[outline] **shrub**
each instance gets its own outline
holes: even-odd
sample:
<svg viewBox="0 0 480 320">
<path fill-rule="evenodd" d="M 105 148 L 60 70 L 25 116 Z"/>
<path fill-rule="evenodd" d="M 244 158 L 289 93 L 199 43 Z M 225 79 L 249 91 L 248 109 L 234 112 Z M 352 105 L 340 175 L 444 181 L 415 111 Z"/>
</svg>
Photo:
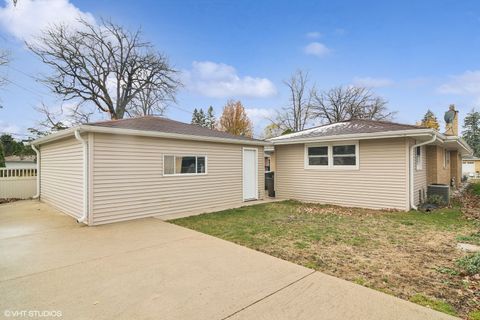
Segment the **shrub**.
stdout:
<svg viewBox="0 0 480 320">
<path fill-rule="evenodd" d="M 468 186 L 468 190 L 472 192 L 472 193 L 476 195 L 480 195 L 480 183 L 473 183 Z"/>
<path fill-rule="evenodd" d="M 435 205 L 439 207 L 443 207 L 446 206 L 447 203 L 445 201 L 442 196 L 433 194 L 435 195 L 429 195 L 426 200 L 426 204 L 428 204 Z"/>
<path fill-rule="evenodd" d="M 457 261 L 457 265 L 465 270 L 468 274 L 472 275 L 480 273 L 480 252 L 476 252 L 478 253 L 468 255 L 458 260 Z"/>
</svg>

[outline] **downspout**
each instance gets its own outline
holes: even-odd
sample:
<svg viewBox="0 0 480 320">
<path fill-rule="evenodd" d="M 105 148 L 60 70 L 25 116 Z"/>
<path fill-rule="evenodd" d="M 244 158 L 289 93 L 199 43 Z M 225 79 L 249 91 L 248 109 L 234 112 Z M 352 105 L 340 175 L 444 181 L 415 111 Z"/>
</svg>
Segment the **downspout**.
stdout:
<svg viewBox="0 0 480 320">
<path fill-rule="evenodd" d="M 34 144 L 30 144 L 31 148 L 35 151 L 36 155 L 36 162 L 37 160 L 36 167 L 37 175 L 36 179 L 37 191 L 35 195 L 32 198 L 36 199 L 40 197 L 40 152 Z"/>
<path fill-rule="evenodd" d="M 415 148 L 428 144 L 435 142 L 437 138 L 436 134 L 434 132 L 432 139 L 425 142 L 419 143 L 412 146 L 411 146 L 410 150 L 409 165 L 409 196 L 410 208 L 416 210 L 418 209 L 416 205 L 415 206 L 414 187 L 414 166 L 413 168 L 414 160 L 414 152 Z"/>
<path fill-rule="evenodd" d="M 79 223 L 86 223 L 85 221 L 87 220 L 88 214 L 88 145 L 86 140 L 81 137 L 79 128 L 78 129 L 74 131 L 75 137 L 78 140 L 82 143 L 83 147 L 83 213 L 81 217 L 77 219 L 78 224 Z"/>
</svg>

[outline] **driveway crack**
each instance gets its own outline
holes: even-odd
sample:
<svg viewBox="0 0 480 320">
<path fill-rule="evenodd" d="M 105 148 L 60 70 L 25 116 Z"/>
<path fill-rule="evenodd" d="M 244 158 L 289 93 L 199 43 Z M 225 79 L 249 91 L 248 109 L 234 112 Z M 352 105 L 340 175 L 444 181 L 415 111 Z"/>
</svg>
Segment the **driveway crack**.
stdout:
<svg viewBox="0 0 480 320">
<path fill-rule="evenodd" d="M 223 320 L 228 319 L 239 313 L 256 304 L 262 301 L 291 286 L 295 284 L 317 272 L 313 269 L 311 272 L 284 286 L 259 299 L 234 312 L 225 317 L 220 320 Z"/>
</svg>

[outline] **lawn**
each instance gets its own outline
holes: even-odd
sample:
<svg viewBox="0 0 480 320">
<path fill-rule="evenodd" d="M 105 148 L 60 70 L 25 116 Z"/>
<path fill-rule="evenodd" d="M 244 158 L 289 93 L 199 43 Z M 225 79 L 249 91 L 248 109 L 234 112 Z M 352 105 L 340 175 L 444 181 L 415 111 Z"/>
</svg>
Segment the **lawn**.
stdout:
<svg viewBox="0 0 480 320">
<path fill-rule="evenodd" d="M 174 220 L 173 223 L 237 243 L 241 245 L 378 290 L 454 315 L 474 317 L 480 306 L 479 286 L 480 280 L 478 275 L 467 275 L 457 261 L 466 255 L 455 247 L 458 241 L 474 243 L 478 242 L 478 229 L 472 221 L 464 219 L 460 210 L 455 208 L 444 209 L 429 213 L 381 211 L 309 204 L 292 201 L 284 201 L 246 207 Z"/>
</svg>

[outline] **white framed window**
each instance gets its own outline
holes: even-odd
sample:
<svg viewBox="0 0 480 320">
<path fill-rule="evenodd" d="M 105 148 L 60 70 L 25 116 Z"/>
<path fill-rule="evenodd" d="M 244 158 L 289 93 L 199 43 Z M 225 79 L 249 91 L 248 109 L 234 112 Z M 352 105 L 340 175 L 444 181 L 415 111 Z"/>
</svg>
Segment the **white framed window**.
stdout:
<svg viewBox="0 0 480 320">
<path fill-rule="evenodd" d="M 415 148 L 415 156 L 416 170 L 422 170 L 423 168 L 423 157 L 422 150 L 421 146 L 419 146 Z"/>
<path fill-rule="evenodd" d="M 332 148 L 333 166 L 356 166 L 356 158 L 357 160 L 356 153 L 357 145 L 355 144 L 349 144 L 345 145 L 333 145 Z"/>
<path fill-rule="evenodd" d="M 164 155 L 163 162 L 163 176 L 188 175 L 203 175 L 207 174 L 207 155 Z"/>
<path fill-rule="evenodd" d="M 444 151 L 444 168 L 447 168 L 450 164 L 450 151 L 449 151 L 445 149 L 443 149 Z"/>
<path fill-rule="evenodd" d="M 307 148 L 308 161 L 308 165 L 311 166 L 329 166 L 329 147 L 327 146 L 312 146 Z"/>
<path fill-rule="evenodd" d="M 359 169 L 359 146 L 358 141 L 341 142 L 320 144 L 305 144 L 305 169 Z"/>
</svg>

